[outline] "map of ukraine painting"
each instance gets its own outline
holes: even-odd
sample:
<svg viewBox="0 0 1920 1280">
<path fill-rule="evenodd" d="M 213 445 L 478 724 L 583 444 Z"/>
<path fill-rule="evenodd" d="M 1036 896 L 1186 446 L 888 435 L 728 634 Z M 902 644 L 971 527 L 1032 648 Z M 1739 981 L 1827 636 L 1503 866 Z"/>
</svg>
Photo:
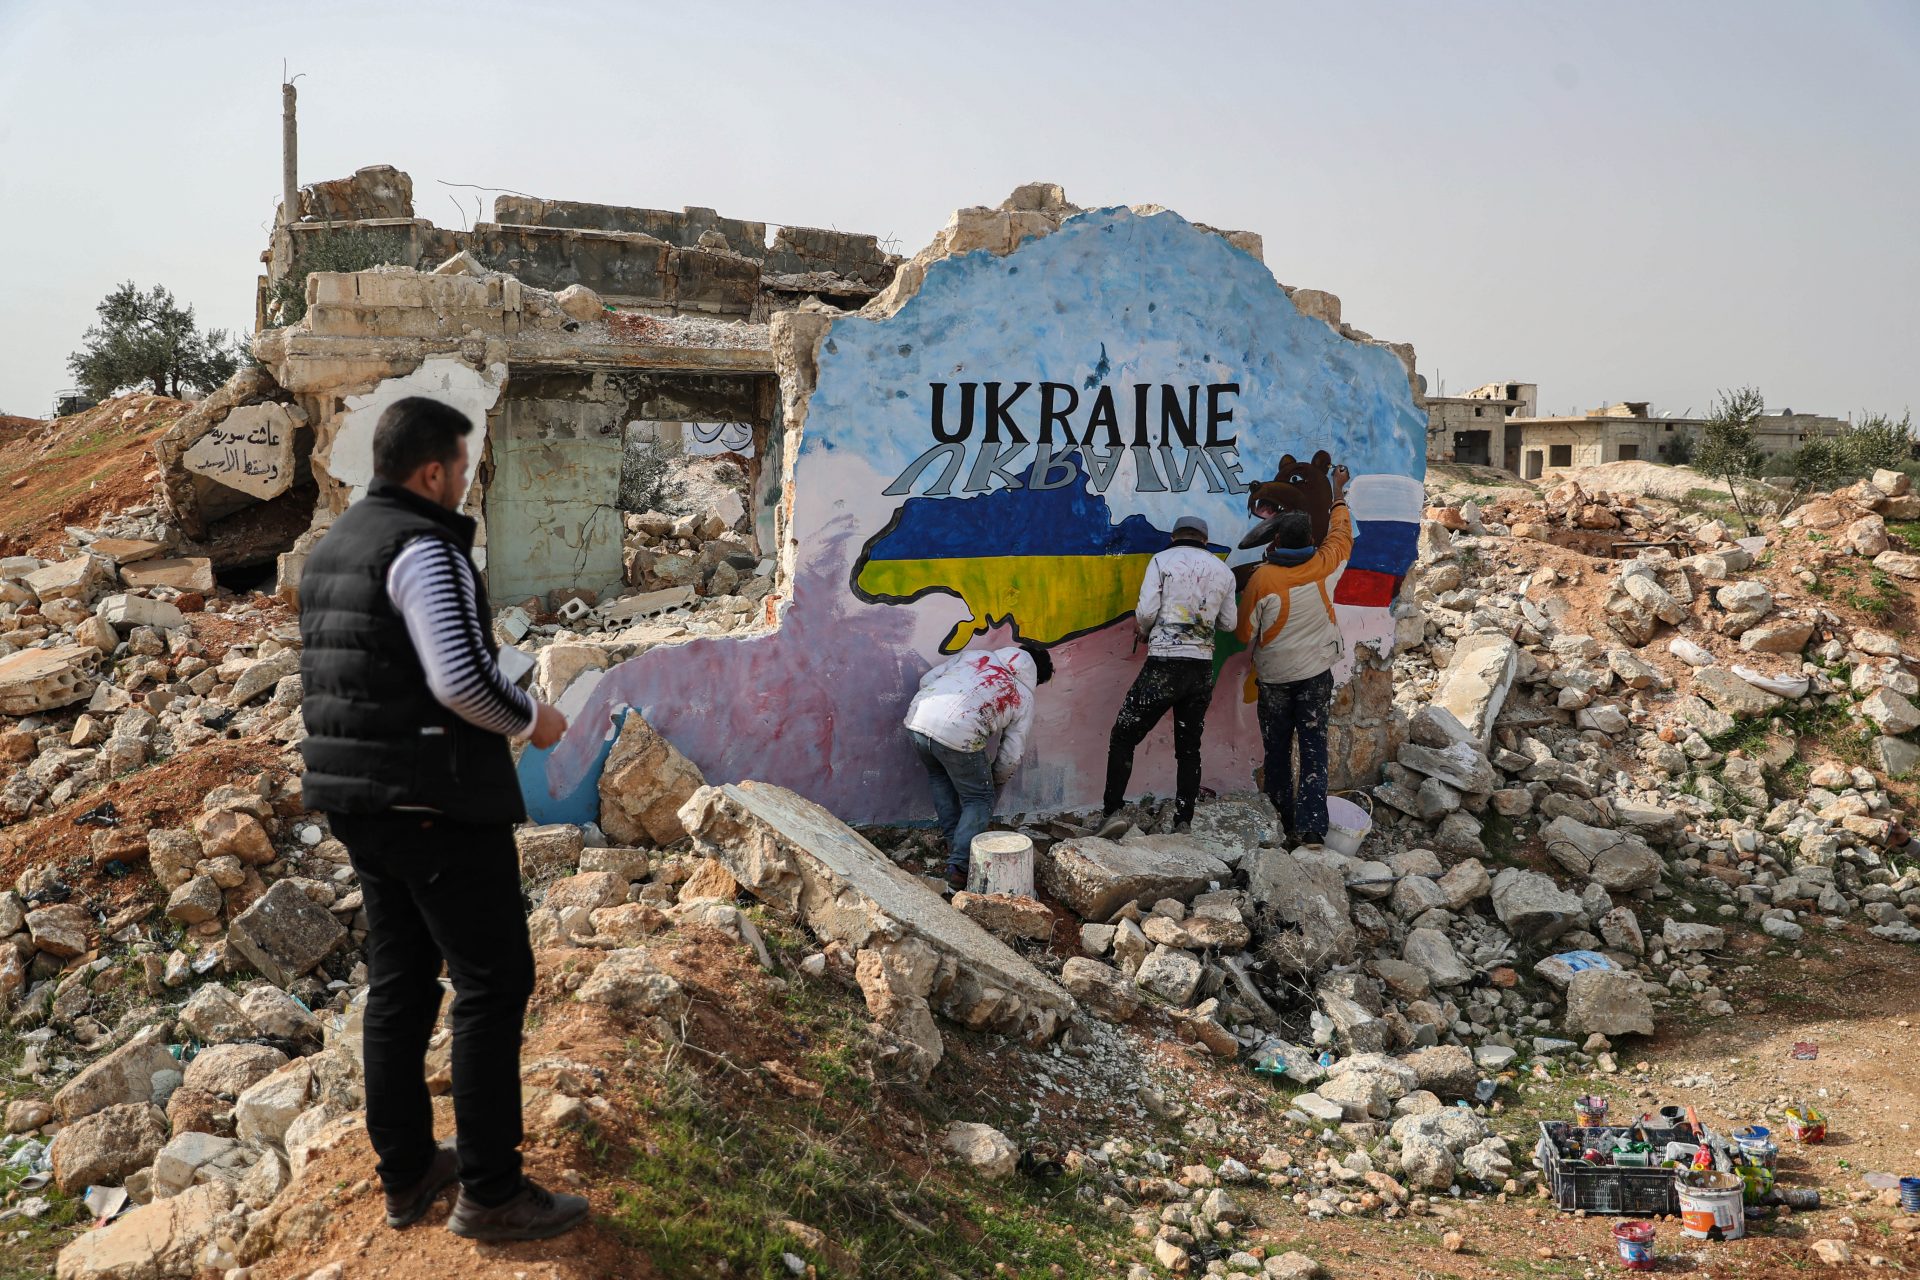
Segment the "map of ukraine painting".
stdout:
<svg viewBox="0 0 1920 1280">
<path fill-rule="evenodd" d="M 1001 797 L 1002 812 L 1097 803 L 1109 726 L 1143 656 L 1130 619 L 1145 568 L 1181 514 L 1201 515 L 1223 557 L 1251 525 L 1246 494 L 1289 454 L 1307 458 L 1322 448 L 1351 469 L 1356 550 L 1335 588 L 1336 613 L 1347 644 L 1391 648 L 1391 601 L 1414 557 L 1426 433 L 1399 356 L 1298 312 L 1261 261 L 1171 212 L 1090 210 L 1001 257 L 981 250 L 932 262 L 920 290 L 892 315 L 855 313 L 834 318 L 817 350 L 818 374 L 791 464 L 793 570 L 776 628 L 752 635 L 706 637 L 643 652 L 568 695 L 575 726 L 553 752 L 527 752 L 521 773 L 539 819 L 590 820 L 598 770 L 621 712 L 634 707 L 717 782 L 754 778 L 789 786 L 854 821 L 912 820 L 931 813 L 922 771 L 898 725 L 921 673 L 953 651 L 1030 639 L 1050 646 L 1057 675 L 1042 691 L 1027 762 Z M 1253 709 L 1240 698 L 1246 657 L 1223 635 L 1205 748 L 1206 784 L 1224 791 L 1248 788 L 1260 751 Z M 1172 774 L 1163 725 L 1134 772 L 1139 789 L 1169 792 Z"/>
</svg>

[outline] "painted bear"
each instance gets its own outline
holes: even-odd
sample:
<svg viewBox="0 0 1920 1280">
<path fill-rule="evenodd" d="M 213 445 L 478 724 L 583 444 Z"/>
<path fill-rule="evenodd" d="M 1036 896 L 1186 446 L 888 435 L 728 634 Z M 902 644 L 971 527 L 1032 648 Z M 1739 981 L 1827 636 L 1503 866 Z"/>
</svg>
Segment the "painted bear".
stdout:
<svg viewBox="0 0 1920 1280">
<path fill-rule="evenodd" d="M 1259 521 L 1239 543 L 1241 548 L 1264 547 L 1273 537 L 1271 518 L 1281 512 L 1304 511 L 1310 516 L 1316 545 L 1324 541 L 1329 528 L 1332 503 L 1331 456 L 1326 450 L 1320 450 L 1308 461 L 1298 461 L 1289 453 L 1280 459 L 1273 479 L 1254 485 L 1249 494 L 1248 509 Z M 1258 562 L 1236 567 L 1237 584 L 1242 590 Z"/>
</svg>

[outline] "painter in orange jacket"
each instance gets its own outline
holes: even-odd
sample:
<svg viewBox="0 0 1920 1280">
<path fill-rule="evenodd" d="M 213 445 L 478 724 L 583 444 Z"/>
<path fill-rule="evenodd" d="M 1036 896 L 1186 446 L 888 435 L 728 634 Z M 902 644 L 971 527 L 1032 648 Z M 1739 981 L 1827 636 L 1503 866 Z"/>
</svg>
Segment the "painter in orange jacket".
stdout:
<svg viewBox="0 0 1920 1280">
<path fill-rule="evenodd" d="M 1330 580 L 1348 561 L 1353 541 L 1351 519 L 1344 495 L 1350 475 L 1344 465 L 1333 470 L 1333 505 L 1326 539 L 1315 548 L 1310 515 L 1301 511 L 1276 517 L 1274 538 L 1241 596 L 1237 637 L 1252 648 L 1252 677 L 1258 684 L 1258 717 L 1263 739 L 1265 786 L 1291 844 L 1321 844 L 1327 829 L 1328 721 L 1333 685 L 1331 670 L 1341 657 L 1343 640 L 1336 622 Z"/>
</svg>

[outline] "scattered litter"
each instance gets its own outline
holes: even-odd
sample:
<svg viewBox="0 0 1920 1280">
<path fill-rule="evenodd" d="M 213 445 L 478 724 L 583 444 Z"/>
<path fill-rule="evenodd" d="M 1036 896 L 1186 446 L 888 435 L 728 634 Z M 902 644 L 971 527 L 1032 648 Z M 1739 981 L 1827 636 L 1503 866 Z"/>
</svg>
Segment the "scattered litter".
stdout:
<svg viewBox="0 0 1920 1280">
<path fill-rule="evenodd" d="M 124 1187 L 89 1186 L 82 1198 L 92 1216 L 95 1227 L 104 1226 L 125 1211 L 129 1204 L 129 1195 Z"/>
<path fill-rule="evenodd" d="M 1819 1047 L 1817 1043 L 1813 1042 L 1800 1041 L 1793 1044 L 1790 1054 L 1790 1059 L 1807 1061 L 1816 1060 L 1819 1055 Z"/>
<path fill-rule="evenodd" d="M 1784 1121 L 1788 1134 L 1793 1140 L 1807 1144 L 1816 1144 L 1822 1142 L 1826 1135 L 1826 1121 L 1823 1114 L 1810 1106 L 1802 1105 L 1784 1110 Z"/>
<path fill-rule="evenodd" d="M 117 808 L 113 801 L 108 800 L 76 817 L 73 824 L 77 826 L 96 826 L 106 828 L 117 827 L 120 823 Z"/>
</svg>

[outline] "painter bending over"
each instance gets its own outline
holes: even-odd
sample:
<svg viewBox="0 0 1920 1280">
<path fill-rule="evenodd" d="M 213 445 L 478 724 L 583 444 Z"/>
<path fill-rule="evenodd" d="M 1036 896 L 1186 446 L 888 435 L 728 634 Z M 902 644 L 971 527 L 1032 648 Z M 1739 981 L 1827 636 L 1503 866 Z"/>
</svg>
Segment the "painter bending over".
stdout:
<svg viewBox="0 0 1920 1280">
<path fill-rule="evenodd" d="M 1128 692 L 1111 731 L 1100 837 L 1117 838 L 1129 825 L 1118 813 L 1125 799 L 1137 747 L 1170 709 L 1173 713 L 1176 772 L 1175 832 L 1185 832 L 1191 823 L 1202 777 L 1201 745 L 1204 722 L 1214 689 L 1215 630 L 1232 630 L 1235 624 L 1235 583 L 1233 573 L 1208 548 L 1208 527 L 1202 518 L 1188 514 L 1175 521 L 1170 547 L 1154 556 L 1146 568 L 1135 613 L 1136 631 L 1148 644 L 1148 659 Z"/>
<path fill-rule="evenodd" d="M 1237 636 L 1252 648 L 1253 673 L 1258 682 L 1258 716 L 1263 740 L 1265 787 L 1291 843 L 1320 845 L 1327 831 L 1328 721 L 1333 685 L 1331 670 L 1340 659 L 1343 647 L 1328 580 L 1347 563 L 1353 544 L 1351 519 L 1344 495 L 1350 475 L 1346 466 L 1333 468 L 1330 522 L 1324 542 L 1314 547 L 1311 515 L 1301 510 L 1275 516 L 1275 533 L 1260 567 L 1253 573 L 1241 598 Z M 1292 757 L 1297 743 L 1299 757 L 1297 774 Z"/>
<path fill-rule="evenodd" d="M 937 818 L 948 843 L 947 881 L 956 891 L 966 886 L 972 840 L 988 826 L 998 790 L 1009 780 L 1023 758 L 1033 721 L 1037 687 L 1050 679 L 1054 668 L 1044 647 L 1026 642 L 1014 647 L 964 652 L 925 673 L 903 724 L 927 770 Z M 995 734 L 1000 735 L 997 754 L 989 749 Z"/>
</svg>

